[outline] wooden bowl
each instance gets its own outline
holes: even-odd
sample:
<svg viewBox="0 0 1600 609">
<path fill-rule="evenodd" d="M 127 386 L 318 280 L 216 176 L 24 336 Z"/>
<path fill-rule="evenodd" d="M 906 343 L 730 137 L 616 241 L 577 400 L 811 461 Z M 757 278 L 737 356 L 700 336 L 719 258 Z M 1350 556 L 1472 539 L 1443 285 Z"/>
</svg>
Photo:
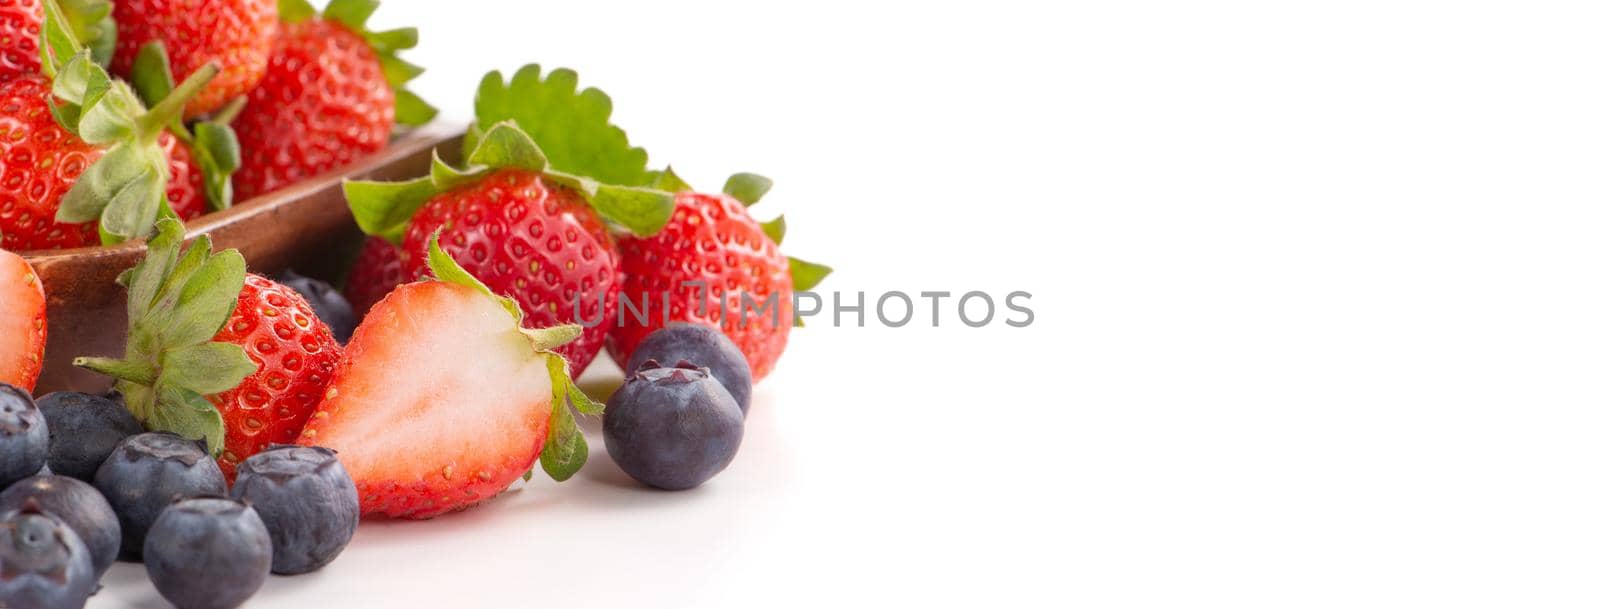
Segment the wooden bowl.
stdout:
<svg viewBox="0 0 1600 609">
<path fill-rule="evenodd" d="M 346 169 L 307 180 L 296 185 L 187 222 L 188 239 L 210 234 L 216 249 L 239 248 L 251 272 L 270 275 L 291 267 L 306 275 L 331 280 L 341 277 L 365 239 L 355 224 L 344 199 L 341 184 L 345 178 L 392 180 L 410 178 L 427 174 L 435 146 L 448 160 L 458 156 L 461 134 L 426 130 L 402 136 L 381 152 Z M 62 391 L 104 392 L 112 386 L 110 378 L 72 366 L 74 357 L 89 355 L 120 357 L 123 353 L 127 323 L 125 290 L 114 279 L 145 256 L 143 241 L 114 246 L 20 252 L 41 277 L 46 292 L 48 340 L 44 366 L 34 394 Z"/>
</svg>

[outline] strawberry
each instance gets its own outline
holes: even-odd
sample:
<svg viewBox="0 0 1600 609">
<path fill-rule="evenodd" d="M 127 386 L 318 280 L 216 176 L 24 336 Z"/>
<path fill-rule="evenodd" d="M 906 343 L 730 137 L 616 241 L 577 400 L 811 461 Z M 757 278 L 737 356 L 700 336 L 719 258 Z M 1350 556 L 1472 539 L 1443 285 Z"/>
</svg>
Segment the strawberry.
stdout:
<svg viewBox="0 0 1600 609">
<path fill-rule="evenodd" d="M 0 80 L 13 76 L 38 74 L 41 70 L 41 49 L 39 37 L 44 25 L 44 0 L 0 0 Z M 91 48 L 94 60 L 103 65 L 110 57 L 115 40 L 115 26 L 111 16 L 112 8 L 109 0 L 63 0 L 59 5 L 75 38 Z"/>
<path fill-rule="evenodd" d="M 160 213 L 181 211 L 192 217 L 202 208 L 199 179 L 188 150 L 181 150 L 165 127 L 174 123 L 185 99 L 197 92 L 215 71 L 214 67 L 198 71 L 147 113 L 127 83 L 115 81 L 90 60 L 89 50 L 79 49 L 51 0 L 47 4 L 47 42 L 54 41 L 45 69 L 56 81 L 39 76 L 18 76 L 0 82 L 0 210 L 0 245 L 15 250 L 77 247 L 98 242 L 113 243 L 146 235 Z M 64 63 L 53 59 L 68 56 Z"/>
<path fill-rule="evenodd" d="M 7 383 L 32 392 L 41 370 L 47 335 L 46 301 L 42 283 L 30 265 L 17 254 L 0 250 L 0 383 Z"/>
<path fill-rule="evenodd" d="M 479 88 L 478 121 L 468 136 L 468 168 L 459 171 L 437 161 L 431 176 L 396 184 L 353 182 L 346 185 L 347 198 L 359 224 L 370 234 L 401 247 L 396 256 L 370 244 L 352 272 L 352 300 L 367 301 L 395 285 L 388 266 L 397 264 L 403 269 L 399 281 L 424 276 L 428 237 L 442 228 L 441 245 L 495 293 L 511 297 L 524 308 L 530 328 L 580 322 L 589 330 L 559 350 L 579 375 L 603 348 L 604 336 L 616 318 L 620 280 L 615 242 L 607 229 L 607 220 L 642 235 L 657 231 L 673 208 L 670 193 L 608 183 L 600 179 L 647 182 L 644 151 L 629 147 L 624 134 L 608 123 L 610 102 L 599 90 L 576 91 L 576 74 L 560 69 L 543 78 L 537 65 L 519 71 L 508 86 L 493 72 Z M 566 159 L 561 166 L 523 129 L 530 124 Z"/>
<path fill-rule="evenodd" d="M 618 255 L 601 216 L 648 233 L 662 222 L 671 205 L 670 195 L 660 192 L 601 185 L 552 170 L 539 147 L 510 121 L 490 128 L 467 159 L 471 165 L 464 173 L 437 162 L 432 175 L 403 183 L 347 182 L 346 195 L 358 223 L 370 233 L 394 240 L 402 249 L 401 261 L 409 278 L 421 275 L 429 236 L 442 230 L 441 244 L 496 293 L 514 298 L 528 313 L 525 321 L 532 327 L 581 322 L 593 330 L 559 349 L 579 375 L 599 352 L 616 313 Z"/>
<path fill-rule="evenodd" d="M 185 107 L 184 116 L 193 117 L 221 108 L 227 101 L 248 91 L 262 78 L 277 32 L 278 20 L 275 0 L 115 0 L 113 14 L 117 29 L 115 52 L 111 64 L 112 71 L 123 76 L 132 76 L 136 57 L 148 43 L 162 43 L 169 54 L 175 74 L 180 80 L 208 63 L 216 63 L 221 71 Z"/>
<path fill-rule="evenodd" d="M 232 389 L 208 397 L 222 414 L 226 432 L 225 446 L 218 463 L 231 481 L 238 462 L 272 445 L 293 443 L 315 406 L 319 403 L 343 351 L 327 325 L 317 317 L 308 302 L 295 290 L 255 274 L 248 274 L 239 296 L 238 307 L 212 340 L 241 346 L 258 369 Z"/>
<path fill-rule="evenodd" d="M 396 287 L 405 282 L 407 275 L 406 265 L 402 258 L 402 252 L 397 246 L 387 240 L 375 237 L 368 237 L 359 252 L 344 287 L 344 293 L 358 319 L 363 316 L 375 304 Z"/>
<path fill-rule="evenodd" d="M 670 322 L 683 321 L 718 326 L 743 352 L 757 381 L 770 372 L 784 349 L 792 322 L 793 291 L 812 289 L 832 269 L 781 255 L 779 248 L 784 229 L 782 216 L 766 224 L 757 223 L 745 209 L 759 200 L 771 186 L 770 180 L 753 174 L 737 174 L 729 179 L 722 194 L 694 193 L 669 170 L 663 174 L 663 187 L 679 190 L 670 222 L 655 236 L 621 239 L 624 302 L 640 307 L 647 303 L 658 308 L 653 316 L 644 307 L 639 315 L 623 315 L 610 337 L 607 348 L 615 361 L 626 362 L 642 338 Z"/>
<path fill-rule="evenodd" d="M 350 164 L 384 148 L 395 124 L 420 125 L 430 120 L 436 111 L 402 86 L 423 70 L 398 58 L 396 52 L 416 45 L 417 33 L 413 27 L 373 33 L 364 24 L 377 5 L 375 0 L 333 0 L 320 17 L 302 0 L 286 0 L 279 5 L 284 23 L 262 79 L 249 94 L 248 102 L 233 124 L 245 157 L 253 160 L 236 174 L 234 184 L 240 198 L 249 199 Z"/>
<path fill-rule="evenodd" d="M 332 448 L 357 485 L 363 514 L 422 519 L 461 509 L 494 497 L 521 476 L 530 475 L 534 459 L 556 480 L 568 479 L 585 461 L 588 450 L 567 403 L 587 414 L 599 414 L 604 407 L 589 400 L 573 383 L 565 361 L 551 349 L 577 337 L 583 330 L 574 324 L 532 331 L 522 328 L 521 308 L 512 300 L 496 296 L 445 253 L 434 236 L 428 247 L 429 268 L 439 279 L 401 285 L 375 306 L 356 330 L 323 401 L 302 432 L 298 443 Z"/>
<path fill-rule="evenodd" d="M 148 429 L 170 431 L 191 438 L 204 438 L 230 479 L 237 463 L 273 443 L 287 443 L 295 439 L 329 383 L 342 351 L 330 330 L 296 291 L 257 275 L 245 273 L 243 256 L 233 249 L 212 254 L 209 237 L 202 236 L 180 254 L 184 233 L 177 220 L 163 219 L 148 244 L 149 255 L 119 280 L 128 288 L 130 331 L 124 359 L 78 358 L 74 364 L 113 376 L 131 411 Z"/>
</svg>

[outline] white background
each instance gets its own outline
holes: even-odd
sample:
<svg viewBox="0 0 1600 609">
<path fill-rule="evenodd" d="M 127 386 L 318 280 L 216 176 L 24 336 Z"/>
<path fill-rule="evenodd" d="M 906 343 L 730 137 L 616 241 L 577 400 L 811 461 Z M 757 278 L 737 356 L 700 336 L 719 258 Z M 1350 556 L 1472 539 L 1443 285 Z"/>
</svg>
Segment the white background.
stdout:
<svg viewBox="0 0 1600 609">
<path fill-rule="evenodd" d="M 788 214 L 791 253 L 837 266 L 825 291 L 1030 290 L 1038 320 L 1028 329 L 962 327 L 946 308 L 936 329 L 923 301 L 908 328 L 811 326 L 796 332 L 776 373 L 759 388 L 741 456 L 723 476 L 690 493 L 656 493 L 631 485 L 606 458 L 597 433 L 589 469 L 562 486 L 544 479 L 481 508 L 423 523 L 367 523 L 341 560 L 313 576 L 274 578 L 250 606 L 983 606 L 1164 607 L 1592 607 L 1600 603 L 1600 435 L 1595 371 L 1600 364 L 1600 216 L 1595 211 L 1600 143 L 1600 43 L 1593 4 L 1576 2 L 789 2 L 387 2 L 374 23 L 423 27 L 418 91 L 464 122 L 481 72 L 531 62 L 570 67 L 615 98 L 615 120 L 659 160 L 709 189 L 733 171 L 761 171 L 778 181 L 757 215 Z M 120 564 L 92 606 L 160 606 L 139 567 Z M 593 387 L 617 375 L 605 365 L 585 379 Z"/>
</svg>

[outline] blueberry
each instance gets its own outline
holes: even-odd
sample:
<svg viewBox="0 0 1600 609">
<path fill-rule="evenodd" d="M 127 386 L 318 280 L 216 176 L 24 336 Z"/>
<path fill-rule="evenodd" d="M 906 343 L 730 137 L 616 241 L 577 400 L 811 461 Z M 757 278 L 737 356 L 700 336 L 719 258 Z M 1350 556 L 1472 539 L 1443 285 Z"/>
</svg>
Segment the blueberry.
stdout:
<svg viewBox="0 0 1600 609">
<path fill-rule="evenodd" d="M 0 492 L 0 512 L 19 510 L 30 501 L 36 503 L 44 511 L 60 519 L 72 528 L 87 547 L 96 578 L 103 574 L 116 559 L 121 541 L 121 529 L 115 513 L 104 497 L 89 484 L 75 478 L 52 475 L 41 475 L 25 479 Z"/>
<path fill-rule="evenodd" d="M 167 432 L 152 432 L 131 436 L 118 445 L 96 473 L 94 485 L 104 496 L 117 514 L 122 531 L 121 557 L 137 561 L 148 529 L 164 508 L 179 500 L 204 495 L 225 495 L 227 491 L 226 481 L 216 462 L 202 447 L 202 442 L 183 438 Z"/>
<path fill-rule="evenodd" d="M 268 576 L 272 560 L 272 545 L 266 526 L 254 509 L 242 501 L 219 497 L 202 497 L 183 500 L 165 509 L 151 527 L 143 546 L 146 570 L 157 591 L 178 609 L 231 609 L 244 603 L 262 586 Z"/>
<path fill-rule="evenodd" d="M 310 305 L 317 317 L 329 326 L 338 342 L 342 344 L 348 342 L 357 322 L 352 306 L 345 297 L 326 282 L 300 275 L 291 269 L 282 272 L 276 281 L 293 289 L 304 297 Z"/>
<path fill-rule="evenodd" d="M 49 434 L 46 420 L 27 391 L 8 384 L 0 383 L 0 488 L 4 488 L 22 479 L 37 474 L 48 460 Z"/>
<path fill-rule="evenodd" d="M 275 446 L 251 456 L 239 465 L 231 496 L 248 502 L 256 509 L 270 532 L 273 546 L 272 572 L 285 575 L 301 574 L 321 568 L 336 558 L 353 537 L 360 518 L 359 497 L 353 481 L 331 450 L 326 447 Z"/>
<path fill-rule="evenodd" d="M 607 405 L 603 421 L 606 450 L 623 471 L 643 483 L 663 489 L 680 490 L 698 486 L 725 468 L 735 456 L 742 438 L 743 416 L 731 394 L 705 370 L 684 367 L 662 368 L 647 363 L 624 382 Z"/>
<path fill-rule="evenodd" d="M 38 407 L 45 417 L 49 431 L 49 464 L 53 473 L 91 482 L 99 467 L 123 439 L 142 432 L 143 428 L 130 412 L 118 401 L 106 397 L 74 392 L 55 392 L 40 397 L 37 401 Z"/>
<path fill-rule="evenodd" d="M 653 332 L 640 342 L 628 360 L 625 372 L 632 373 L 650 359 L 669 366 L 683 361 L 709 369 L 711 375 L 720 382 L 736 400 L 742 412 L 748 412 L 752 390 L 752 374 L 747 360 L 735 344 L 718 329 L 706 325 L 676 322 Z"/>
<path fill-rule="evenodd" d="M 72 528 L 56 517 L 42 511 L 36 503 L 28 502 L 21 509 L 0 515 L 0 606 L 33 609 L 81 609 L 95 588 L 97 579 L 88 549 Z"/>
</svg>

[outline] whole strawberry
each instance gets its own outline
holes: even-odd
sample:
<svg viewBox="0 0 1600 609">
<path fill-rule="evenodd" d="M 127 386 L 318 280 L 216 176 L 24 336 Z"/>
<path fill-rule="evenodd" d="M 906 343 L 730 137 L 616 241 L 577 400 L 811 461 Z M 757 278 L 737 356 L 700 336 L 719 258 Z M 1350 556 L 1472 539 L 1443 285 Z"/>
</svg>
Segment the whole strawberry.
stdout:
<svg viewBox="0 0 1600 609">
<path fill-rule="evenodd" d="M 784 349 L 793 320 L 793 291 L 811 289 L 832 269 L 785 256 L 779 250 L 784 225 L 781 217 L 763 226 L 745 210 L 764 195 L 772 183 L 765 178 L 751 174 L 738 174 L 729 179 L 722 195 L 679 191 L 671 219 L 659 233 L 649 237 L 621 239 L 624 302 L 640 307 L 644 302 L 654 306 L 641 315 L 622 315 L 607 344 L 614 361 L 626 362 L 643 337 L 671 322 L 695 322 L 719 327 L 743 352 L 757 381 L 770 372 Z M 688 190 L 669 170 L 663 178 L 678 190 Z"/>
<path fill-rule="evenodd" d="M 429 268 L 439 280 L 402 284 L 374 307 L 354 333 L 323 401 L 299 437 L 300 444 L 333 448 L 356 485 L 363 513 L 405 518 L 430 518 L 493 498 L 520 477 L 530 475 L 535 459 L 556 481 L 568 479 L 586 461 L 587 447 L 568 404 L 587 414 L 599 414 L 604 406 L 589 400 L 574 384 L 566 362 L 551 350 L 583 332 L 576 324 L 533 330 L 523 328 L 522 312 L 515 302 L 495 295 L 451 259 L 434 240 L 428 249 Z"/>
<path fill-rule="evenodd" d="M 111 65 L 113 72 L 128 77 L 134 77 L 135 61 L 142 48 L 151 42 L 163 43 L 170 58 L 175 76 L 181 80 L 209 62 L 220 66 L 220 73 L 186 105 L 184 116 L 192 117 L 216 110 L 232 99 L 250 90 L 262 78 L 277 32 L 278 22 L 276 0 L 116 0 L 113 15 L 117 26 L 116 49 Z"/>
<path fill-rule="evenodd" d="M 165 205 L 181 217 L 194 217 L 204 208 L 201 179 L 188 149 L 175 140 L 165 127 L 174 124 L 185 100 L 199 90 L 215 71 L 214 65 L 198 71 L 147 112 L 127 83 L 110 79 L 59 25 L 63 22 L 51 0 L 45 26 L 69 47 L 54 50 L 50 57 L 68 57 L 64 62 L 48 62 L 43 68 L 58 80 L 29 74 L 0 81 L 0 158 L 0 192 L 7 204 L 0 205 L 0 247 L 15 250 L 71 248 L 98 243 L 113 243 L 146 235 Z"/>
<path fill-rule="evenodd" d="M 151 430 L 170 431 L 189 438 L 203 438 L 230 479 L 236 464 L 271 444 L 292 442 L 322 397 L 342 352 L 335 338 L 297 292 L 262 277 L 245 273 L 243 256 L 231 249 L 213 254 L 207 235 L 179 253 L 184 236 L 181 223 L 165 218 L 149 242 L 147 257 L 119 280 L 128 288 L 130 331 L 124 359 L 78 358 L 75 364 L 118 378 L 116 387 L 137 419 Z"/>
<path fill-rule="evenodd" d="M 233 123 L 245 159 L 253 159 L 236 173 L 234 185 L 241 200 L 258 196 L 352 163 L 384 148 L 395 124 L 420 125 L 431 119 L 436 111 L 402 86 L 422 70 L 397 58 L 396 52 L 415 46 L 417 37 L 414 27 L 373 33 L 364 24 L 378 4 L 373 0 L 332 0 L 321 17 L 302 0 L 286 0 L 279 5 L 283 24 L 263 77 L 249 95 L 249 101 Z"/>
<path fill-rule="evenodd" d="M 41 72 L 41 48 L 39 36 L 44 26 L 44 0 L 6 0 L 0 3 L 0 80 L 13 76 L 37 74 Z M 92 50 L 94 61 L 103 64 L 110 58 L 116 37 L 115 25 L 111 18 L 112 6 L 108 0 L 62 0 L 59 5 L 70 29 L 77 40 Z"/>
<path fill-rule="evenodd" d="M 29 263 L 14 253 L 0 250 L 0 382 L 32 391 L 41 371 L 47 336 L 46 298 L 41 281 Z"/>
<path fill-rule="evenodd" d="M 212 340 L 241 346 L 257 369 L 232 389 L 208 397 L 221 413 L 227 434 L 223 450 L 218 463 L 231 481 L 237 464 L 273 444 L 291 444 L 322 397 L 341 356 L 341 348 L 328 326 L 316 316 L 308 302 L 295 290 L 255 274 L 247 274 L 232 316 Z"/>
<path fill-rule="evenodd" d="M 358 223 L 371 234 L 390 239 L 401 246 L 400 259 L 409 278 L 423 276 L 429 239 L 438 232 L 440 245 L 498 295 L 510 297 L 525 309 L 528 328 L 581 322 L 590 331 L 557 350 L 569 361 L 575 375 L 581 373 L 603 347 L 603 336 L 616 318 L 616 300 L 621 281 L 617 269 L 619 258 L 603 217 L 646 234 L 658 228 L 671 208 L 671 195 L 658 191 L 602 185 L 551 169 L 541 149 L 512 122 L 496 124 L 478 138 L 464 171 L 436 162 L 432 176 L 401 183 L 346 182 L 346 195 Z"/>
<path fill-rule="evenodd" d="M 475 121 L 464 146 L 470 167 L 460 172 L 436 162 L 433 176 L 394 185 L 355 183 L 346 186 L 352 209 L 364 230 L 372 236 L 353 269 L 346 292 L 359 312 L 400 283 L 423 277 L 425 257 L 421 253 L 434 229 L 443 229 L 441 245 L 495 292 L 515 299 L 525 308 L 530 328 L 580 322 L 589 330 L 559 351 L 569 361 L 575 374 L 580 374 L 601 350 L 605 334 L 616 318 L 619 285 L 618 254 L 607 223 L 644 235 L 658 230 L 672 210 L 670 194 L 641 187 L 652 183 L 645 151 L 631 146 L 622 130 L 610 124 L 611 100 L 598 89 L 578 89 L 576 73 L 561 68 L 546 73 L 536 63 L 519 69 L 507 83 L 497 71 L 486 74 L 478 89 Z M 491 146 L 485 130 L 497 134 Z"/>
</svg>

